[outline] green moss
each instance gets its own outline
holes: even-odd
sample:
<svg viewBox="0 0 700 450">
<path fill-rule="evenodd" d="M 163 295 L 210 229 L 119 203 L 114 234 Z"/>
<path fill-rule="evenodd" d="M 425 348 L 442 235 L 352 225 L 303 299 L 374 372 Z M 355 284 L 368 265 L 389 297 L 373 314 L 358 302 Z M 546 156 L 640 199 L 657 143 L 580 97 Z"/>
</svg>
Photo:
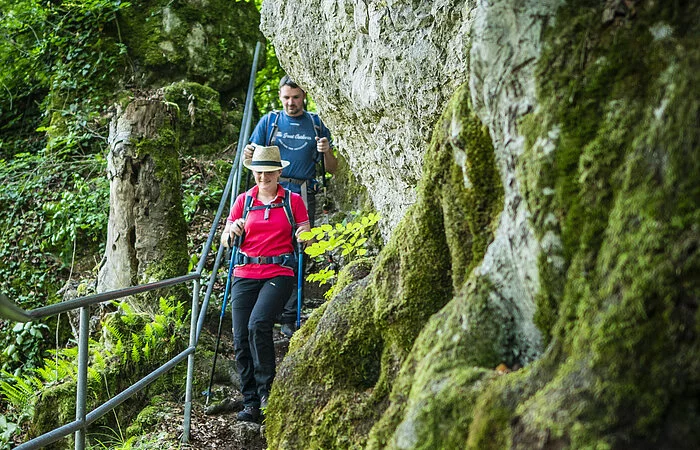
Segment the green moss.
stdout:
<svg viewBox="0 0 700 450">
<path fill-rule="evenodd" d="M 367 310 L 371 307 L 371 299 L 366 292 L 360 290 L 361 281 L 345 290 L 341 296 L 319 308 L 293 338 L 287 356 L 280 367 L 272 390 L 266 423 L 266 435 L 271 448 L 361 448 L 365 433 L 357 431 L 367 426 L 368 414 L 372 415 L 372 409 L 367 409 L 374 401 L 370 392 L 379 375 L 379 362 L 382 339 Z"/>
<path fill-rule="evenodd" d="M 192 155 L 218 153 L 237 138 L 241 118 L 237 113 L 231 118 L 237 122 L 226 121 L 219 100 L 219 93 L 211 88 L 192 82 L 181 81 L 166 86 L 163 93 L 165 101 L 176 106 L 178 121 L 177 126 L 182 154 L 187 156 Z M 226 123 L 231 124 L 227 128 Z"/>
<path fill-rule="evenodd" d="M 159 203 L 169 205 L 165 210 L 164 223 L 165 236 L 158 241 L 157 251 L 160 256 L 157 261 L 152 261 L 146 269 L 146 278 L 150 280 L 161 280 L 186 273 L 189 258 L 187 252 L 186 233 L 187 229 L 182 204 L 180 162 L 178 156 L 179 136 L 175 131 L 171 122 L 166 119 L 160 123 L 154 137 L 150 139 L 143 138 L 136 144 L 137 154 L 144 165 L 152 161 L 154 179 L 158 183 L 157 188 L 159 193 L 158 198 Z M 154 121 L 159 122 L 157 117 Z"/>
<path fill-rule="evenodd" d="M 156 79 L 174 81 L 185 79 L 210 86 L 220 92 L 226 92 L 227 99 L 234 95 L 243 98 L 248 75 L 250 66 L 255 43 L 264 39 L 258 29 L 259 13 L 252 2 L 237 2 L 233 4 L 223 0 L 214 0 L 207 2 L 206 9 L 195 3 L 175 3 L 164 0 L 153 2 L 133 2 L 128 14 L 119 16 L 120 35 L 127 45 L 132 59 L 143 73 L 146 85 Z"/>
<path fill-rule="evenodd" d="M 471 283 L 444 308 L 432 317 L 421 333 L 396 379 L 391 394 L 389 407 L 372 431 L 368 448 L 459 448 L 466 440 L 474 412 L 475 402 L 489 380 L 496 376 L 495 367 L 502 363 L 514 366 L 514 357 L 510 344 L 513 340 L 512 331 L 512 317 L 497 308 L 489 296 L 493 288 L 485 279 Z"/>
<path fill-rule="evenodd" d="M 456 92 L 448 109 L 448 117 L 443 120 L 442 127 L 444 134 L 439 136 L 445 148 L 441 153 L 445 155 L 447 148 L 451 148 L 453 162 L 440 159 L 440 167 L 447 168 L 445 176 L 451 181 L 447 184 L 443 182 L 442 205 L 446 224 L 445 231 L 450 249 L 452 262 L 453 283 L 456 289 L 462 286 L 474 267 L 482 261 L 488 246 L 491 242 L 498 222 L 496 219 L 503 208 L 503 198 L 504 192 L 496 166 L 494 150 L 488 130 L 472 110 L 468 85 L 463 85 Z M 442 181 L 437 177 L 429 183 L 434 186 Z"/>
<path fill-rule="evenodd" d="M 508 358 L 501 351 L 507 347 L 509 319 L 496 312 L 487 298 L 488 282 L 472 285 L 470 293 L 453 301 L 454 308 L 438 313 L 451 300 L 456 289 L 461 289 L 471 270 L 481 259 L 493 235 L 495 221 L 502 207 L 503 190 L 496 172 L 492 145 L 487 131 L 470 111 L 467 89 L 463 87 L 455 95 L 438 126 L 426 156 L 425 175 L 418 189 L 418 202 L 409 210 L 380 254 L 369 276 L 349 285 L 312 317 L 295 336 L 273 387 L 267 422 L 267 437 L 270 448 L 366 448 L 370 430 L 389 406 L 389 411 L 380 421 L 369 445 L 380 447 L 392 438 L 391 429 L 401 421 L 405 411 L 414 411 L 428 401 L 435 415 L 419 413 L 415 427 L 422 441 L 450 445 L 465 438 L 471 416 L 458 407 L 461 401 L 475 403 L 478 382 L 493 371 L 473 367 L 482 364 L 493 367 Z M 447 343 L 446 355 L 461 354 L 464 358 L 442 358 L 431 352 L 431 348 L 442 348 L 434 337 L 437 330 L 458 334 L 465 314 L 474 328 L 458 343 Z M 414 368 L 434 367 L 434 371 L 414 381 Z M 438 389 L 442 396 L 428 399 L 431 389 Z M 430 380 L 431 373 L 444 382 L 438 386 Z M 440 422 L 441 414 L 445 414 L 455 421 Z"/>
<path fill-rule="evenodd" d="M 32 418 L 28 435 L 33 438 L 75 420 L 76 391 L 77 381 L 71 381 L 52 386 L 43 390 L 40 394 L 40 398 L 37 402 L 34 415 Z M 64 442 L 60 441 L 47 447 L 49 449 L 56 449 L 63 448 Z M 72 434 L 68 439 L 72 445 L 73 439 Z"/>
<path fill-rule="evenodd" d="M 149 404 L 141 410 L 133 421 L 126 430 L 126 437 L 135 437 L 147 434 L 153 430 L 159 423 L 163 423 L 164 416 L 172 416 L 172 412 L 168 410 L 172 405 L 168 405 L 168 399 L 157 395 L 151 399 Z M 176 417 L 170 417 L 170 420 L 174 420 Z M 168 409 L 164 409 L 165 405 Z"/>
<path fill-rule="evenodd" d="M 697 329 L 697 314 L 688 315 L 688 303 L 700 290 L 696 274 L 700 268 L 698 245 L 698 158 L 700 103 L 697 96 L 699 52 L 696 45 L 700 29 L 686 18 L 700 17 L 697 5 L 645 4 L 610 25 L 601 23 L 602 7 L 586 9 L 583 2 L 574 2 L 562 8 L 555 29 L 548 31 L 538 74 L 540 109 L 521 124 L 529 145 L 519 168 L 535 229 L 544 242 L 554 242 L 551 237 L 561 236 L 561 247 L 540 260 L 542 291 L 538 304 L 538 323 L 551 338 L 551 350 L 541 363 L 549 368 L 538 372 L 538 391 L 525 393 L 524 386 L 536 380 L 534 375 L 522 378 L 513 389 L 492 390 L 483 423 L 472 431 L 475 439 L 497 429 L 521 442 L 546 442 L 566 448 L 630 448 L 662 445 L 672 447 L 698 441 L 698 435 L 689 424 L 698 418 L 697 338 L 687 330 Z M 666 26 L 673 32 L 653 36 L 655 27 Z"/>
<path fill-rule="evenodd" d="M 375 286 L 376 296 L 374 314 L 379 327 L 384 330 L 385 339 L 395 343 L 402 353 L 401 360 L 410 349 L 420 330 L 430 316 L 444 305 L 451 292 L 450 267 L 447 257 L 449 253 L 442 229 L 442 219 L 436 197 L 431 197 L 409 209 L 406 217 L 397 228 L 392 238 L 378 258 L 372 277 Z"/>
<path fill-rule="evenodd" d="M 453 290 L 461 287 L 474 266 L 482 259 L 488 244 L 493 238 L 495 219 L 502 208 L 503 190 L 496 171 L 493 149 L 488 132 L 471 110 L 467 86 L 462 86 L 454 95 L 435 131 L 431 145 L 425 157 L 425 172 L 420 185 L 417 203 L 408 212 L 379 259 L 374 277 L 378 291 L 376 313 L 382 328 L 396 333 L 397 344 L 408 352 L 423 324 L 451 298 Z"/>
<path fill-rule="evenodd" d="M 499 382 L 487 387 L 480 395 L 474 409 L 474 416 L 464 448 L 471 450 L 498 450 L 508 448 L 513 448 L 513 441 L 510 431 L 510 426 L 513 419 L 512 411 L 514 406 L 512 402 L 508 402 L 503 393 L 505 380 L 499 380 Z"/>
<path fill-rule="evenodd" d="M 352 283 L 363 278 L 369 274 L 372 268 L 374 262 L 374 258 L 359 258 L 351 262 L 342 268 L 338 274 L 336 281 L 333 287 L 337 293 L 338 292 Z"/>
</svg>

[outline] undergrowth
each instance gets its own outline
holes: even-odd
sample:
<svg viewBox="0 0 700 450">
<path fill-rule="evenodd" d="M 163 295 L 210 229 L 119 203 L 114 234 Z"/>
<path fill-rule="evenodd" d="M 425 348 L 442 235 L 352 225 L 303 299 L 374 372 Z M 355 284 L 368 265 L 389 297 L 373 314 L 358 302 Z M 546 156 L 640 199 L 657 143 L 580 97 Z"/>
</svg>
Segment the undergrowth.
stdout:
<svg viewBox="0 0 700 450">
<path fill-rule="evenodd" d="M 104 401 L 128 384 L 136 381 L 183 350 L 187 341 L 188 320 L 189 312 L 179 300 L 169 297 L 159 299 L 159 313 L 152 316 L 134 311 L 126 302 L 115 303 L 118 312 L 107 315 L 102 324 L 103 338 L 99 341 L 89 339 L 88 389 L 87 398 L 93 402 Z M 16 375 L 5 370 L 0 371 L 0 397 L 8 405 L 4 414 L 0 414 L 0 420 L 13 425 L 11 429 L 18 431 L 22 425 L 33 421 L 36 404 L 45 388 L 77 380 L 77 367 L 78 347 L 71 347 L 49 351 L 41 366 Z M 119 415 L 114 411 L 114 422 L 118 431 L 122 426 Z M 97 433 L 96 443 L 100 441 L 101 433 Z M 0 450 L 3 442 L 0 434 Z M 159 389 L 157 382 L 154 389 Z"/>
</svg>

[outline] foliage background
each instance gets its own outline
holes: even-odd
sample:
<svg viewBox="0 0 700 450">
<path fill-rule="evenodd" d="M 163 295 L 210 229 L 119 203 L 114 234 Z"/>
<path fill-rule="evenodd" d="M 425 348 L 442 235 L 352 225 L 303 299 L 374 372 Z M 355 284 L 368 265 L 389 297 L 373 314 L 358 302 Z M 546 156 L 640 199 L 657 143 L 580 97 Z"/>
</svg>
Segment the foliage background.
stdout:
<svg viewBox="0 0 700 450">
<path fill-rule="evenodd" d="M 0 291 L 27 310 L 61 301 L 63 287 L 77 288 L 78 296 L 91 292 L 104 250 L 109 204 L 109 181 L 105 177 L 108 129 L 114 103 L 126 101 L 135 91 L 145 88 L 136 83 L 137 66 L 122 33 L 120 18 L 144 3 L 115 0 L 87 0 L 72 2 L 27 0 L 0 0 L 0 187 Z M 54 319 L 21 326 L 0 319 L 0 367 L 3 371 L 0 382 L 11 381 L 12 377 L 29 377 L 44 365 L 47 349 L 73 345 L 70 331 L 65 320 L 59 326 Z M 227 159 L 201 161 L 183 154 L 183 200 L 186 218 L 193 231 L 210 219 L 207 209 L 218 202 L 227 171 Z M 256 82 L 256 105 L 262 111 L 275 105 L 277 82 L 282 73 L 272 48 L 268 44 Z M 8 431 L 20 418 L 5 400 L 0 399 L 0 419 Z M 190 251 L 196 259 L 199 240 L 190 238 Z M 9 435 L 0 436 L 0 448 L 9 442 Z"/>
</svg>

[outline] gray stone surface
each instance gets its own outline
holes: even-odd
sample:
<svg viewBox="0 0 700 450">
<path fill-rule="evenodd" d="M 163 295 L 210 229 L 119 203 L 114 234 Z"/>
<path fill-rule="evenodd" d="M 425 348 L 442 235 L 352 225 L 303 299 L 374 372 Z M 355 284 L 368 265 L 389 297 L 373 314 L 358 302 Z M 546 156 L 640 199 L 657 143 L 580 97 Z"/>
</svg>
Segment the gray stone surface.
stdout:
<svg viewBox="0 0 700 450">
<path fill-rule="evenodd" d="M 421 175 L 423 155 L 430 140 L 432 128 L 455 89 L 467 80 L 468 42 L 475 1 L 442 0 L 433 2 L 361 1 L 324 1 L 319 2 L 303 1 L 267 1 L 263 3 L 261 29 L 276 48 L 281 64 L 316 101 L 322 118 L 332 130 L 339 149 L 362 184 L 368 187 L 375 207 L 383 215 L 382 228 L 385 238 L 415 198 L 415 187 Z"/>
<path fill-rule="evenodd" d="M 504 190 L 504 208 L 494 241 L 489 247 L 481 265 L 477 270 L 480 276 L 488 277 L 496 288 L 497 294 L 493 296 L 494 301 L 501 302 L 514 314 L 520 351 L 524 360 L 533 360 L 541 348 L 540 335 L 532 320 L 535 309 L 535 295 L 540 287 L 537 262 L 541 246 L 530 225 L 530 213 L 521 194 L 520 181 L 516 175 L 518 160 L 524 149 L 524 138 L 518 133 L 517 122 L 526 114 L 536 108 L 534 68 L 540 53 L 540 37 L 544 27 L 551 19 L 561 0 L 532 0 L 521 2 L 503 0 L 480 3 L 474 14 L 473 36 L 470 57 L 471 61 L 469 83 L 475 111 L 490 131 Z M 558 248 L 559 236 L 551 236 L 552 246 Z"/>
<path fill-rule="evenodd" d="M 431 129 L 457 86 L 468 81 L 475 111 L 490 131 L 505 193 L 504 206 L 496 236 L 476 274 L 489 279 L 497 289 L 492 299 L 516 317 L 518 346 L 525 360 L 532 360 L 541 348 L 540 336 L 532 320 L 539 283 L 537 264 L 540 245 L 529 224 L 529 215 L 515 170 L 525 144 L 517 129 L 517 121 L 536 107 L 533 71 L 539 54 L 542 31 L 562 1 L 554 0 L 517 2 L 513 0 L 483 2 L 444 0 L 435 2 L 361 1 L 321 1 L 265 1 L 262 12 L 262 31 L 275 45 L 282 65 L 316 100 L 322 116 L 333 131 L 341 151 L 362 184 L 368 187 L 374 206 L 383 216 L 382 230 L 386 238 L 415 198 L 414 188 L 421 175 L 423 156 L 431 137 Z M 559 248 L 559 236 L 548 236 L 549 248 Z"/>
</svg>

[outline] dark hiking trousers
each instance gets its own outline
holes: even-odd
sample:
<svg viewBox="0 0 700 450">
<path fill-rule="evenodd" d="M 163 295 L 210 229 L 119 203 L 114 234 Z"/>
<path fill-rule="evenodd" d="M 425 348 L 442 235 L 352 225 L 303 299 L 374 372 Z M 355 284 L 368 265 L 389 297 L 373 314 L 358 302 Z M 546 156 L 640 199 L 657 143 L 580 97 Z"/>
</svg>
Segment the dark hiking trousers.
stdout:
<svg viewBox="0 0 700 450">
<path fill-rule="evenodd" d="M 234 347 L 243 397 L 245 406 L 259 406 L 260 396 L 269 394 L 275 374 L 275 354 L 272 330 L 275 320 L 279 315 L 295 284 L 295 277 L 280 276 L 268 279 L 235 278 L 231 292 L 232 304 Z"/>
</svg>

